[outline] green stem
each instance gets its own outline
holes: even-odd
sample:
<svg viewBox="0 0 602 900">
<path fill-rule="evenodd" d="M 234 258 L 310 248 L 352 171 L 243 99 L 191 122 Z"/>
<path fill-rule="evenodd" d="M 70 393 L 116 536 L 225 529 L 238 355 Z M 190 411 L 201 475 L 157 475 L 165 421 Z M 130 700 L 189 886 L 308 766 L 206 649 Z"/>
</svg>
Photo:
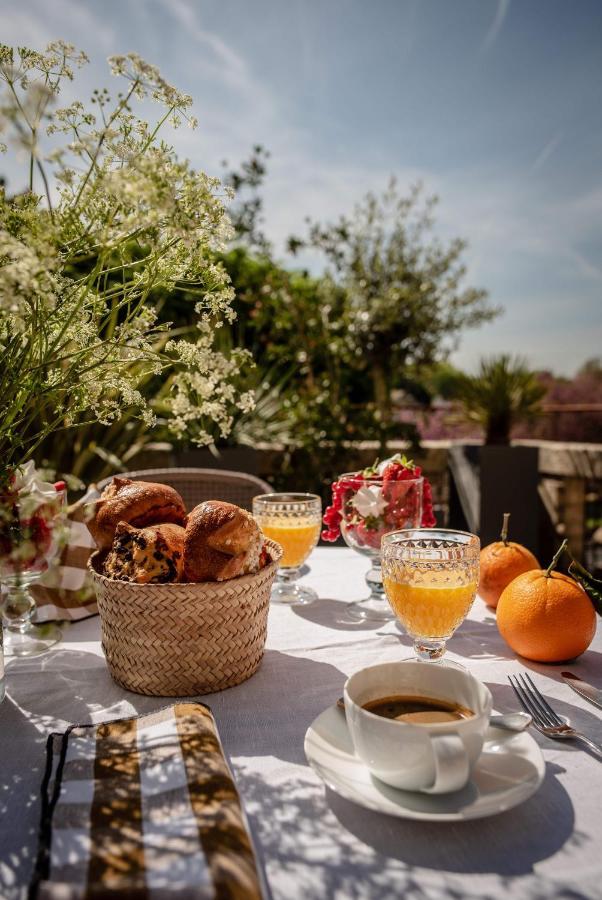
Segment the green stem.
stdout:
<svg viewBox="0 0 602 900">
<path fill-rule="evenodd" d="M 46 173 L 42 164 L 39 159 L 36 158 L 36 163 L 37 167 L 42 179 L 44 186 L 45 193 L 48 205 L 48 209 L 51 220 L 54 221 L 54 213 L 51 196 L 50 187 Z"/>
<path fill-rule="evenodd" d="M 561 555 L 566 549 L 568 545 L 568 539 L 565 539 L 557 551 L 552 560 L 545 573 L 545 577 L 547 578 L 551 577 L 552 572 L 555 568 Z"/>
<path fill-rule="evenodd" d="M 141 147 L 139 153 L 136 155 L 141 157 L 152 143 L 157 134 L 171 114 L 175 111 L 176 107 L 172 106 L 158 122 L 152 133 L 150 134 L 146 143 Z"/>
<path fill-rule="evenodd" d="M 107 127 L 101 134 L 94 152 L 91 159 L 91 163 L 86 174 L 83 179 L 76 196 L 72 205 L 72 211 L 76 209 L 80 199 L 91 176 L 96 167 L 99 156 L 106 139 L 109 128 L 127 105 L 131 97 L 134 93 L 139 83 L 137 78 L 132 84 L 127 94 L 118 104 L 110 118 Z"/>
</svg>

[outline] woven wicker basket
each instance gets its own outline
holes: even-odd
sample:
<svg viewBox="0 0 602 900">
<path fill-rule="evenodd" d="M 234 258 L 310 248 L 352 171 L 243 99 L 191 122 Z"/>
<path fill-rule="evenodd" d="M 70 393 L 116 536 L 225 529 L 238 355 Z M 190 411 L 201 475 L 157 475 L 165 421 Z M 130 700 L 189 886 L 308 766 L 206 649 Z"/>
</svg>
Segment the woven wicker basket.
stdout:
<svg viewBox="0 0 602 900">
<path fill-rule="evenodd" d="M 159 696 L 187 696 L 214 692 L 236 685 L 254 674 L 261 662 L 267 633 L 267 619 L 271 587 L 282 551 L 278 544 L 267 540 L 266 545 L 272 561 L 258 573 L 220 582 L 173 584 L 137 584 L 107 578 L 102 573 L 103 556 L 96 551 L 88 563 L 96 593 L 101 622 L 102 644 L 111 676 L 122 686 L 137 693 Z"/>
</svg>

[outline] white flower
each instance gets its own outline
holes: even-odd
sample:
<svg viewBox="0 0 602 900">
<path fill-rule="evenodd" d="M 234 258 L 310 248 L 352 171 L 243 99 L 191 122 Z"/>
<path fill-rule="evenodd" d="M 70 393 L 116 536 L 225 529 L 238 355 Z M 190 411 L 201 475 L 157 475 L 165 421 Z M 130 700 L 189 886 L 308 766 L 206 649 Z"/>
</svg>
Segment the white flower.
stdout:
<svg viewBox="0 0 602 900">
<path fill-rule="evenodd" d="M 51 149 L 54 179 L 46 205 L 33 190 L 8 198 L 0 186 L 0 350 L 4 377 L 0 408 L 0 453 L 4 466 L 16 463 L 51 430 L 96 421 L 109 426 L 124 416 L 142 421 L 150 431 L 155 421 L 178 436 L 204 445 L 229 432 L 237 406 L 245 412 L 253 406 L 252 394 L 239 394 L 239 374 L 251 361 L 244 352 L 222 352 L 215 333 L 235 318 L 234 293 L 226 269 L 215 259 L 233 233 L 220 180 L 195 169 L 156 134 L 166 115 L 175 123 L 197 124 L 190 114 L 191 98 L 172 87 L 155 67 L 133 54 L 111 58 L 111 71 L 125 79 L 124 89 L 113 101 L 105 89 L 94 91 L 91 109 L 76 99 L 63 109 L 54 108 L 62 78 L 72 79 L 74 69 L 87 60 L 70 45 L 58 41 L 43 53 L 0 46 L 0 129 L 42 164 Z M 185 292 L 189 303 L 188 328 L 171 330 L 152 303 L 175 289 Z M 140 119 L 135 112 L 137 98 L 155 100 L 167 107 L 153 126 Z M 15 428 L 11 411 L 18 410 L 17 423 L 35 423 L 26 434 Z M 27 128 L 19 127 L 25 109 L 32 113 Z M 44 132 L 56 136 L 50 149 L 43 143 Z M 36 167 L 34 186 L 43 186 Z"/>
<path fill-rule="evenodd" d="M 365 485 L 357 491 L 351 503 L 360 515 L 364 518 L 370 517 L 377 518 L 383 513 L 387 506 L 387 501 L 384 499 L 381 488 L 376 485 L 369 486 Z"/>
<path fill-rule="evenodd" d="M 53 484 L 42 480 L 36 470 L 34 462 L 30 460 L 15 471 L 15 479 L 12 487 L 19 493 L 19 503 L 21 516 L 29 518 L 39 509 L 46 506 L 55 506 L 60 498 Z"/>
</svg>

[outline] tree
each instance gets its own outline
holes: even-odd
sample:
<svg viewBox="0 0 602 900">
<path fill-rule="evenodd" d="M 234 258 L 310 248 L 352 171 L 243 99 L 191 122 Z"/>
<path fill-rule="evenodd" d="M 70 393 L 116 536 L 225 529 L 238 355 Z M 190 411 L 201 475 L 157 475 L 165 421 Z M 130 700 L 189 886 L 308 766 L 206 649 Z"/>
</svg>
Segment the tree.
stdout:
<svg viewBox="0 0 602 900">
<path fill-rule="evenodd" d="M 598 379 L 602 379 L 602 357 L 594 357 L 585 361 L 580 368 L 577 374 L 577 377 L 582 376 L 592 376 Z"/>
<path fill-rule="evenodd" d="M 546 388 L 522 358 L 503 355 L 481 360 L 478 373 L 474 376 L 458 373 L 454 378 L 448 373 L 445 393 L 461 403 L 464 419 L 477 424 L 484 430 L 486 444 L 504 445 L 509 443 L 512 429 L 517 423 L 534 420 L 541 410 L 541 401 L 546 393 Z"/>
<path fill-rule="evenodd" d="M 378 427 L 363 376 L 349 358 L 347 337 L 344 328 L 344 292 L 334 292 L 322 279 L 301 271 L 288 270 L 266 257 L 256 257 L 243 247 L 237 247 L 224 256 L 224 263 L 236 289 L 235 309 L 238 315 L 232 326 L 233 344 L 250 350 L 258 367 L 284 385 L 283 403 L 289 409 L 293 442 L 298 445 L 314 445 L 321 440 L 338 441 L 365 437 L 367 429 L 372 436 Z"/>
<path fill-rule="evenodd" d="M 400 193 L 394 178 L 381 197 L 370 193 L 356 206 L 352 217 L 343 216 L 334 224 L 310 224 L 308 240 L 289 238 L 289 248 L 293 253 L 308 245 L 325 253 L 328 266 L 324 281 L 325 295 L 343 296 L 342 324 L 349 362 L 369 380 L 383 426 L 391 426 L 393 417 L 391 393 L 394 388 L 411 384 L 409 376 L 447 356 L 462 329 L 477 326 L 493 318 L 499 311 L 488 305 L 485 290 L 461 286 L 467 270 L 460 260 L 467 244 L 458 238 L 446 245 L 432 235 L 437 197 L 424 197 L 421 185 L 414 187 L 406 197 Z"/>
<path fill-rule="evenodd" d="M 270 153 L 258 143 L 252 149 L 250 157 L 242 162 L 239 169 L 227 171 L 223 179 L 224 184 L 233 191 L 235 198 L 229 209 L 229 215 L 234 229 L 237 242 L 262 255 L 271 256 L 272 248 L 263 230 L 263 200 L 259 191 L 264 181 L 267 170 L 267 161 L 270 157 Z M 222 164 L 226 170 L 229 164 L 225 160 Z"/>
</svg>

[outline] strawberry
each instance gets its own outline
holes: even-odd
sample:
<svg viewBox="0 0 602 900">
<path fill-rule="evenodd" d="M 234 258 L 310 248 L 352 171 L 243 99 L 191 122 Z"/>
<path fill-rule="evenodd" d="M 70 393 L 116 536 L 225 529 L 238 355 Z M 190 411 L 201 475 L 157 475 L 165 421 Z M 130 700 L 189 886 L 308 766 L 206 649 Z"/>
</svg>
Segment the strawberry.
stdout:
<svg viewBox="0 0 602 900">
<path fill-rule="evenodd" d="M 379 549 L 383 531 L 380 529 L 369 528 L 364 522 L 359 522 L 356 527 L 356 535 L 358 543 L 362 546 L 368 546 L 374 549 Z"/>
</svg>

